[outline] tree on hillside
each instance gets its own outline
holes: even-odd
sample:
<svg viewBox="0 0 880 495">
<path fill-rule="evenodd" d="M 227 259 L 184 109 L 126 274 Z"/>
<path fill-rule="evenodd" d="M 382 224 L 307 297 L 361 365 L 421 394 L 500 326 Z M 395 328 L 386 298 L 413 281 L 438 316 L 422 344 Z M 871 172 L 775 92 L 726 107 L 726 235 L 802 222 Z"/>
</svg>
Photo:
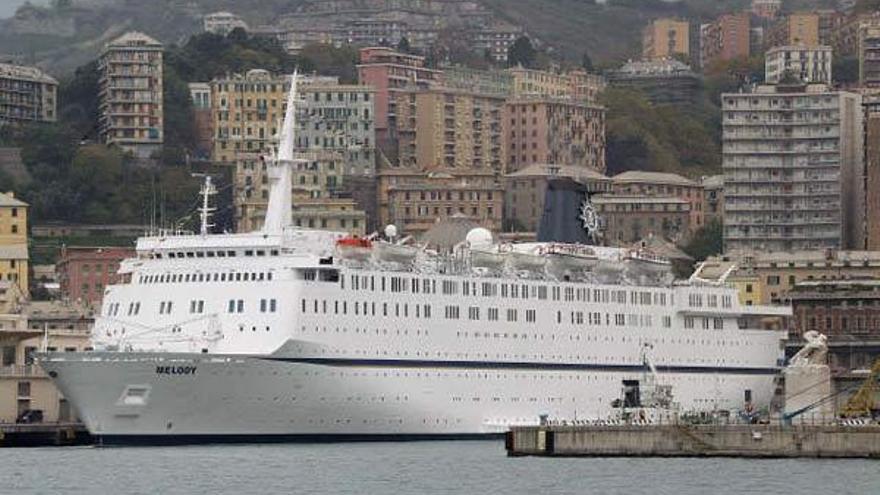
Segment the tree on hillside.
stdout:
<svg viewBox="0 0 880 495">
<path fill-rule="evenodd" d="M 529 38 L 525 36 L 521 36 L 515 40 L 508 50 L 508 66 L 515 67 L 519 65 L 528 68 L 534 66 L 537 54 Z"/>
<path fill-rule="evenodd" d="M 407 54 L 411 52 L 411 48 L 409 40 L 405 37 L 401 37 L 400 41 L 398 43 L 396 48 L 398 52 L 405 53 Z"/>
<path fill-rule="evenodd" d="M 858 14 L 865 13 L 869 13 L 874 12 L 880 10 L 880 0 L 857 0 L 854 7 L 854 12 Z"/>
<path fill-rule="evenodd" d="M 711 256 L 716 255 L 721 253 L 723 249 L 723 228 L 722 223 L 716 220 L 705 225 L 696 231 L 686 245 L 681 249 L 698 261 L 702 261 Z"/>
<path fill-rule="evenodd" d="M 589 72 L 593 72 L 594 68 L 592 59 L 587 51 L 584 51 L 582 55 L 581 62 L 581 66 L 585 71 Z"/>
</svg>

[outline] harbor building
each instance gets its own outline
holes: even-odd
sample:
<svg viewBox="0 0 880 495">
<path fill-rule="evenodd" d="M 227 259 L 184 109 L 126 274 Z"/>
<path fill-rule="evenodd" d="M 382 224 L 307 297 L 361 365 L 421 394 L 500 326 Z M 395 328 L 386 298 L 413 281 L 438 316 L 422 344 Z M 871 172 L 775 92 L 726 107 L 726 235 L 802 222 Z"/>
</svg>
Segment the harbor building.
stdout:
<svg viewBox="0 0 880 495">
<path fill-rule="evenodd" d="M 704 225 L 703 209 L 704 197 L 704 191 L 702 185 L 677 174 L 656 172 L 638 171 L 627 171 L 612 177 L 613 190 L 615 194 L 648 197 L 672 197 L 680 199 L 688 204 L 687 211 L 690 217 L 685 228 L 692 230 L 698 229 Z"/>
<path fill-rule="evenodd" d="M 652 21 L 642 29 L 642 58 L 646 60 L 672 57 L 676 55 L 690 56 L 689 22 L 683 20 L 668 18 L 660 18 Z"/>
<path fill-rule="evenodd" d="M 609 83 L 612 87 L 640 91 L 654 104 L 669 104 L 686 105 L 696 102 L 701 92 L 702 83 L 700 77 L 687 64 L 675 59 L 659 59 L 647 61 L 629 61 L 620 68 L 610 72 L 609 77 Z"/>
<path fill-rule="evenodd" d="M 612 179 L 593 169 L 580 166 L 553 164 L 533 164 L 506 174 L 504 180 L 504 232 L 537 232 L 544 212 L 545 195 L 549 181 L 564 178 L 571 179 L 586 186 L 587 191 L 595 194 L 610 193 L 612 189 Z"/>
<path fill-rule="evenodd" d="M 815 83 L 832 84 L 832 48 L 828 46 L 787 45 L 774 47 L 767 51 L 765 59 L 765 83 L 776 84 L 783 82 L 786 77 L 795 79 L 804 83 Z"/>
<path fill-rule="evenodd" d="M 58 82 L 37 68 L 0 63 L 0 125 L 33 122 L 55 122 L 57 118 L 57 96 Z"/>
<path fill-rule="evenodd" d="M 158 41 L 142 33 L 131 31 L 106 44 L 98 62 L 99 78 L 99 129 L 102 142 L 115 145 L 139 158 L 149 158 L 161 150 L 164 136 L 163 125 L 163 47 Z"/>
<path fill-rule="evenodd" d="M 701 48 L 700 65 L 705 69 L 711 66 L 715 61 L 725 61 L 740 58 L 748 57 L 750 53 L 751 35 L 750 16 L 748 12 L 724 14 L 709 23 L 701 25 L 700 32 L 700 44 Z"/>
<path fill-rule="evenodd" d="M 131 258 L 135 255 L 134 249 L 123 247 L 90 247 L 62 246 L 61 253 L 55 267 L 62 297 L 66 299 L 96 310 L 100 309 L 104 291 L 107 286 L 121 282 L 123 278 L 118 272 L 120 264 L 124 259 Z"/>
<path fill-rule="evenodd" d="M 0 281 L 5 281 L 14 284 L 21 293 L 27 296 L 29 288 L 29 260 L 27 239 L 28 219 L 28 204 L 16 198 L 11 191 L 0 195 Z"/>
<path fill-rule="evenodd" d="M 22 298 L 9 302 L 0 316 L 0 422 L 13 423 L 27 415 L 31 421 L 44 422 L 70 422 L 76 420 L 76 412 L 34 360 L 35 353 L 41 350 L 71 352 L 90 350 L 91 327 L 94 321 L 92 312 L 81 306 L 67 302 L 51 301 L 26 301 Z M 5 294 L 11 288 L 4 282 L 0 282 L 0 293 Z"/>
<path fill-rule="evenodd" d="M 861 96 L 853 93 L 834 91 L 823 85 L 774 86 L 764 85 L 751 93 L 722 94 L 723 124 L 723 164 L 725 189 L 724 216 L 724 252 L 745 251 L 783 251 L 857 247 L 864 244 L 864 228 L 863 137 Z"/>
<path fill-rule="evenodd" d="M 507 172 L 514 172 L 534 164 L 557 163 L 588 168 L 603 174 L 606 168 L 605 157 L 605 108 L 573 99 L 564 99 L 545 97 L 521 97 L 507 100 L 504 106 L 504 115 L 502 119 L 502 135 L 507 136 L 508 152 Z"/>
</svg>

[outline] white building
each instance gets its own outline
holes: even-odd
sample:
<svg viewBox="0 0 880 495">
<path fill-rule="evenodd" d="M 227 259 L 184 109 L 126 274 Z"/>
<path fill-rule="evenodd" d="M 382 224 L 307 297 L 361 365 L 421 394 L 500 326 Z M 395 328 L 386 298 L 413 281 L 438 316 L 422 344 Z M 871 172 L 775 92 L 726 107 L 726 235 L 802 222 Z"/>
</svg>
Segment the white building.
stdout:
<svg viewBox="0 0 880 495">
<path fill-rule="evenodd" d="M 222 11 L 205 15 L 203 19 L 203 31 L 226 36 L 233 30 L 237 28 L 248 29 L 247 24 L 238 16 L 229 12 Z"/>
<path fill-rule="evenodd" d="M 832 48 L 828 46 L 812 46 L 794 45 L 792 46 L 780 46 L 772 48 L 766 53 L 765 62 L 765 78 L 767 83 L 776 84 L 782 80 L 787 73 L 805 83 L 815 83 L 832 84 Z"/>
<path fill-rule="evenodd" d="M 829 248 L 853 248 L 864 235 L 864 187 L 861 180 L 863 176 L 861 96 L 853 93 L 832 91 L 825 85 L 804 85 L 788 93 L 776 86 L 760 86 L 753 93 L 722 94 L 723 121 L 724 225 L 725 251 L 781 251 Z"/>
</svg>

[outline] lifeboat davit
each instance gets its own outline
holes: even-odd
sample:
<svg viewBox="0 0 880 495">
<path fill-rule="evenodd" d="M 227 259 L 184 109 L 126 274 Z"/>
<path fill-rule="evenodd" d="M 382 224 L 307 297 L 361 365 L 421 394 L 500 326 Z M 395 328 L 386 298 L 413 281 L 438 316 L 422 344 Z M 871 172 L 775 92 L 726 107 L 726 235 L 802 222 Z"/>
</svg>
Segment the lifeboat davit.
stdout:
<svg viewBox="0 0 880 495">
<path fill-rule="evenodd" d="M 382 241 L 373 243 L 373 250 L 378 261 L 389 262 L 404 264 L 413 262 L 417 256 L 419 249 L 413 246 Z"/>
<path fill-rule="evenodd" d="M 555 276 L 560 278 L 577 275 L 591 270 L 598 264 L 599 259 L 593 249 L 588 246 L 573 244 L 564 244 L 554 243 L 546 246 L 543 251 L 548 261 L 548 269 Z"/>
<path fill-rule="evenodd" d="M 336 250 L 339 256 L 344 259 L 348 259 L 360 261 L 365 261 L 369 259 L 372 253 L 373 242 L 368 239 L 354 236 L 340 238 L 336 242 Z"/>
<path fill-rule="evenodd" d="M 659 274 L 668 273 L 671 269 L 671 262 L 667 259 L 656 254 L 646 249 L 632 249 L 625 255 L 624 260 L 627 270 L 639 275 L 644 274 Z"/>
</svg>

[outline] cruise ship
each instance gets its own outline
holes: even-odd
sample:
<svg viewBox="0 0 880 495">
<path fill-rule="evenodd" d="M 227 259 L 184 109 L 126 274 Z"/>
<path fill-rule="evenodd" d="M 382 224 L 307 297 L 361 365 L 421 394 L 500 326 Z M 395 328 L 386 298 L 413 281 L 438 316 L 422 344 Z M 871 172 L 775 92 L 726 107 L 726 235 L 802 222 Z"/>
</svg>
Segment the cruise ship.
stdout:
<svg viewBox="0 0 880 495">
<path fill-rule="evenodd" d="M 504 433 L 510 426 L 535 424 L 545 417 L 571 421 L 610 418 L 624 383 L 637 382 L 646 375 L 646 352 L 664 385 L 671 386 L 681 411 L 733 411 L 769 405 L 783 358 L 783 332 L 761 328 L 764 318 L 786 315 L 788 309 L 740 305 L 734 287 L 697 278 L 675 282 L 669 274 L 669 262 L 644 251 L 560 243 L 497 244 L 485 229 L 475 229 L 450 252 L 436 252 L 400 239 L 392 226 L 381 236 L 357 238 L 340 233 L 291 226 L 291 166 L 294 162 L 295 75 L 277 149 L 269 159 L 270 195 L 264 228 L 248 234 L 211 234 L 210 179 L 203 189 L 200 232 L 186 235 L 166 233 L 139 238 L 135 257 L 121 264 L 122 283 L 107 287 L 93 331 L 94 351 L 42 354 L 39 361 L 92 433 L 102 443 L 170 443 L 330 439 L 455 438 Z"/>
</svg>

